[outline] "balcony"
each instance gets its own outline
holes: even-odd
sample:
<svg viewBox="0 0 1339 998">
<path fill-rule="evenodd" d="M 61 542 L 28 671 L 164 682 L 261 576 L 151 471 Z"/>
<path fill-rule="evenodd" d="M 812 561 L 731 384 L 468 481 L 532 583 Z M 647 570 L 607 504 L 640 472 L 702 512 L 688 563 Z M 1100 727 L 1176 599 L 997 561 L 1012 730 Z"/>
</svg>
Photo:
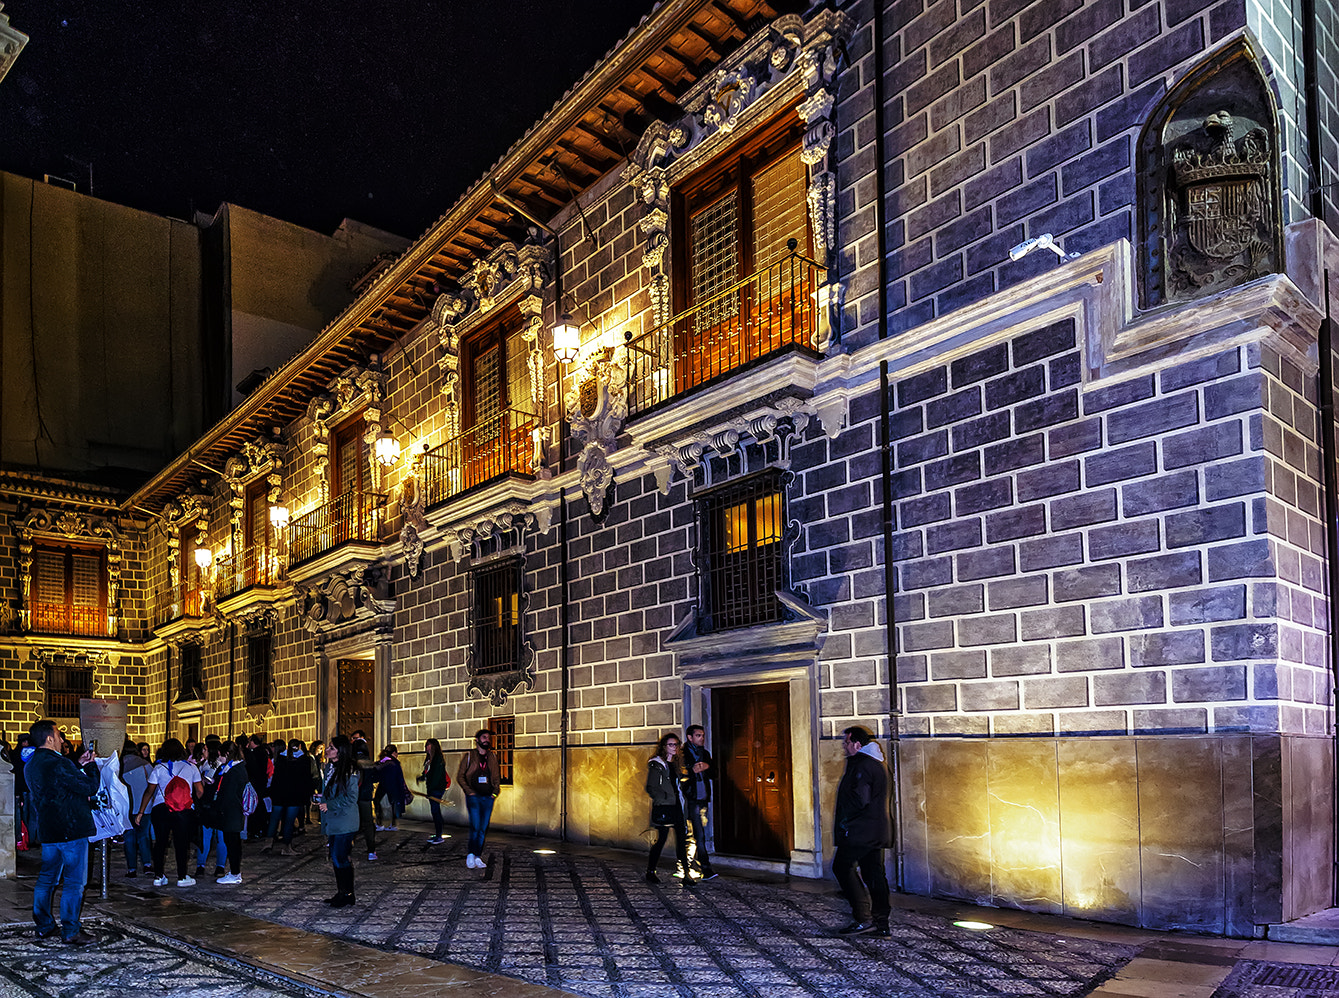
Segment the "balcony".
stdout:
<svg viewBox="0 0 1339 998">
<path fill-rule="evenodd" d="M 283 575 L 284 564 L 278 547 L 253 546 L 231 556 L 222 558 L 216 564 L 216 606 L 227 617 L 258 604 L 269 604 L 286 585 Z"/>
<path fill-rule="evenodd" d="M 379 548 L 386 514 L 387 495 L 351 490 L 295 519 L 289 526 L 290 568 L 313 560 L 347 545 L 371 550 L 373 557 Z"/>
<path fill-rule="evenodd" d="M 30 631 L 36 634 L 62 635 L 103 638 L 116 638 L 116 630 L 106 607 L 98 605 L 73 605 L 69 603 L 58 603 L 35 601 L 31 604 Z"/>
<path fill-rule="evenodd" d="M 477 424 L 460 435 L 423 455 L 420 473 L 425 507 L 432 508 L 465 491 L 510 474 L 530 475 L 535 415 L 518 409 L 505 409 L 496 417 Z"/>
<path fill-rule="evenodd" d="M 155 618 L 155 629 L 182 620 L 196 620 L 208 618 L 212 612 L 211 601 L 212 591 L 205 587 L 168 589 L 159 593 L 156 601 Z"/>
<path fill-rule="evenodd" d="M 824 270 L 815 262 L 798 254 L 792 239 L 790 254 L 771 266 L 748 277 L 629 342 L 629 417 L 633 417 L 786 352 L 799 349 L 816 357 L 822 316 L 817 294 Z"/>
</svg>

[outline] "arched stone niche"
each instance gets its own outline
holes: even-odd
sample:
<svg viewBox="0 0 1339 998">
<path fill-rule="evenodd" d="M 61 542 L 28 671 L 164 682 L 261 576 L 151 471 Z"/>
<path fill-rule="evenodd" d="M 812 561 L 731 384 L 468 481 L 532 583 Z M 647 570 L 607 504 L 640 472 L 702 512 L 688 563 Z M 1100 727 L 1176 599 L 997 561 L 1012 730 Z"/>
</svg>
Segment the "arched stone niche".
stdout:
<svg viewBox="0 0 1339 998">
<path fill-rule="evenodd" d="M 1141 256 L 1141 305 L 1149 309 L 1202 298 L 1283 269 L 1283 255 L 1279 115 L 1259 56 L 1246 38 L 1239 38 L 1201 61 L 1153 108 L 1139 141 L 1139 193 Z"/>
</svg>

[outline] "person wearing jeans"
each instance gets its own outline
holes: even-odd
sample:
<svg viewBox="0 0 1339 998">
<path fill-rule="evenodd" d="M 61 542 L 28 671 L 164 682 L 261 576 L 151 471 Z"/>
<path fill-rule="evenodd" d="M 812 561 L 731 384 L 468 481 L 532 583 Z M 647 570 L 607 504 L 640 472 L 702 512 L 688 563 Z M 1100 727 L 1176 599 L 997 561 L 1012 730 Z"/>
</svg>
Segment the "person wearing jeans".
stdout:
<svg viewBox="0 0 1339 998">
<path fill-rule="evenodd" d="M 356 767 L 350 742 L 342 736 L 337 736 L 326 750 L 326 758 L 331 765 L 321 793 L 320 807 L 323 830 L 329 838 L 331 860 L 338 892 L 326 902 L 334 908 L 355 904 L 354 872 L 350 857 L 352 841 L 359 828 L 359 788 L 362 776 L 361 771 Z"/>
<path fill-rule="evenodd" d="M 311 782 L 310 764 L 306 758 L 299 739 L 291 739 L 288 744 L 286 752 L 275 757 L 275 772 L 270 788 L 273 807 L 267 833 L 271 841 L 261 851 L 268 852 L 280 843 L 280 832 L 282 828 L 282 844 L 281 855 L 291 855 L 294 829 L 299 813 L 308 800 Z"/>
<path fill-rule="evenodd" d="M 37 748 L 24 766 L 24 777 L 38 817 L 38 830 L 42 838 L 42 865 L 33 893 L 33 915 L 38 938 L 48 937 L 57 929 L 51 911 L 56 886 L 63 885 L 60 906 L 61 934 L 64 943 L 79 946 L 96 941 L 94 936 L 82 931 L 80 919 L 87 876 L 89 841 L 95 830 L 90 799 L 100 790 L 100 779 L 93 751 L 87 750 L 79 757 L 79 766 L 62 754 L 64 739 L 54 722 L 45 719 L 31 726 L 30 741 Z"/>
<path fill-rule="evenodd" d="M 487 866 L 482 856 L 487 831 L 495 798 L 500 790 L 500 769 L 497 757 L 491 748 L 491 730 L 483 729 L 475 733 L 475 746 L 465 753 L 459 765 L 457 779 L 465 798 L 471 828 L 466 863 L 467 867 L 481 869 Z"/>
<path fill-rule="evenodd" d="M 140 756 L 134 743 L 127 739 L 123 746 L 121 761 L 121 776 L 130 793 L 130 814 L 138 813 L 144 792 L 153 766 Z M 140 867 L 146 870 L 152 869 L 152 838 L 150 826 L 146 823 L 139 825 L 133 823 L 123 833 L 124 852 L 127 865 L 127 877 L 137 877 Z"/>
<path fill-rule="evenodd" d="M 432 844 L 440 844 L 443 840 L 443 818 L 441 808 L 441 800 L 450 785 L 450 779 L 446 772 L 446 767 L 439 741 L 430 737 L 425 743 L 425 759 L 422 773 L 417 777 L 418 781 L 424 783 L 434 826 L 434 834 L 427 840 Z"/>
</svg>

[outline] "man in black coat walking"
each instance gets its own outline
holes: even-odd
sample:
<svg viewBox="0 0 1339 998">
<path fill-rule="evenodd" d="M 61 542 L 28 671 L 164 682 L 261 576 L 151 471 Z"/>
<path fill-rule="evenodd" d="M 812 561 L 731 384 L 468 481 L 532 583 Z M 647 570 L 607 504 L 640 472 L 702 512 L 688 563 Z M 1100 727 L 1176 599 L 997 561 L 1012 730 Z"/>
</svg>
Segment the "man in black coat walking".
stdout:
<svg viewBox="0 0 1339 998">
<path fill-rule="evenodd" d="M 833 873 L 852 908 L 853 922 L 838 931 L 844 935 L 872 934 L 883 938 L 889 935 L 890 900 L 884 864 L 884 849 L 889 845 L 890 827 L 887 803 L 888 775 L 883 753 L 871 733 L 863 727 L 855 726 L 843 731 L 843 745 L 847 758 L 846 767 L 836 794 L 834 838 L 837 847 L 833 862 Z"/>
<path fill-rule="evenodd" d="M 705 731 L 701 725 L 690 725 L 686 730 L 686 739 L 681 751 L 681 762 L 687 778 L 682 784 L 685 812 L 691 837 L 687 847 L 687 855 L 690 867 L 695 858 L 699 865 L 702 879 L 709 880 L 715 878 L 706 844 L 707 809 L 711 799 L 711 784 L 715 777 L 715 768 L 711 755 L 705 747 Z M 690 871 L 684 871 L 686 877 Z"/>
<path fill-rule="evenodd" d="M 91 800 L 102 785 L 92 749 L 80 755 L 78 766 L 62 753 L 65 739 L 54 722 L 42 719 L 30 728 L 30 741 L 37 748 L 25 766 L 24 775 L 36 811 L 41 839 L 42 864 L 33 892 L 33 914 L 38 938 L 45 938 L 57 931 L 51 907 L 57 884 L 63 885 L 60 909 L 62 939 L 67 944 L 81 946 L 96 941 L 94 936 L 82 931 L 80 919 L 88 869 L 89 838 L 95 833 Z"/>
</svg>

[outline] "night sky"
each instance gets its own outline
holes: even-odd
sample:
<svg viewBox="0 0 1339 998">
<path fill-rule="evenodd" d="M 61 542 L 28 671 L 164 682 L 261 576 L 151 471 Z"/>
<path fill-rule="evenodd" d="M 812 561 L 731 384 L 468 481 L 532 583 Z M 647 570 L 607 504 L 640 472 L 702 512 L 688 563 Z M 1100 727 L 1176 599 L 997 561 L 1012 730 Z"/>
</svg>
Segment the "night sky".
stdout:
<svg viewBox="0 0 1339 998">
<path fill-rule="evenodd" d="M 265 0 L 194 3 L 172 0 L 3 0 L 11 25 L 32 38 L 0 87 L 0 168 L 28 176 L 51 174 L 72 179 L 87 193 L 91 162 L 93 196 L 183 219 L 227 201 L 328 233 L 345 215 L 412 238 L 424 231 L 653 6 L 651 0 Z"/>
</svg>

